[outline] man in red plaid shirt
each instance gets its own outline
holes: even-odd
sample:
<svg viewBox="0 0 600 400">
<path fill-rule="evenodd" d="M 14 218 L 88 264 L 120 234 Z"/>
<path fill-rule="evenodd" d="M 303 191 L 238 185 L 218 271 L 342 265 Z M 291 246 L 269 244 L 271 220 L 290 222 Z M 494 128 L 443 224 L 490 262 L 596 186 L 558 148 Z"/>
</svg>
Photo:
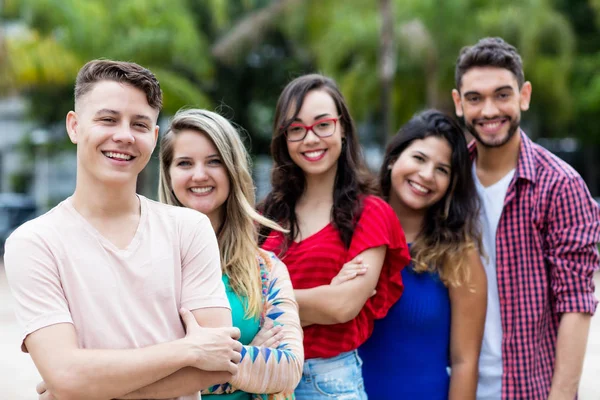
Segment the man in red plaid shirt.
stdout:
<svg viewBox="0 0 600 400">
<path fill-rule="evenodd" d="M 600 237 L 600 211 L 579 174 L 563 161 L 530 140 L 520 128 L 521 112 L 529 109 L 532 87 L 524 78 L 521 58 L 514 47 L 499 38 L 484 38 L 473 46 L 463 48 L 458 58 L 455 72 L 456 86 L 452 93 L 457 115 L 463 118 L 466 127 L 476 139 L 471 145 L 474 174 L 482 205 L 480 217 L 485 254 L 482 258 L 488 277 L 488 304 L 484 337 L 479 364 L 479 379 L 477 396 L 478 400 L 515 399 L 575 399 L 584 358 L 591 318 L 598 304 L 594 296 L 593 275 L 600 263 L 597 247 Z"/>
</svg>

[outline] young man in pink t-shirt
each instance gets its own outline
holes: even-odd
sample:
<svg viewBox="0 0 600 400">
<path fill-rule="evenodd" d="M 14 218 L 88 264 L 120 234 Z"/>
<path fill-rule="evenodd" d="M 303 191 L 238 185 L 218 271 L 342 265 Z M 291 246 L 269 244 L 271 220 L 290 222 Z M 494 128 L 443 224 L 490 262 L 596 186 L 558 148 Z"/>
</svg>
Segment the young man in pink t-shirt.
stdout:
<svg viewBox="0 0 600 400">
<path fill-rule="evenodd" d="M 77 145 L 77 180 L 74 194 L 44 215 L 23 225 L 6 242 L 5 264 L 8 280 L 16 302 L 16 314 L 22 329 L 22 349 L 29 352 L 44 381 L 37 388 L 41 399 L 61 399 L 166 398 L 197 399 L 199 389 L 230 381 L 240 359 L 239 330 L 231 327 L 231 312 L 222 282 L 218 245 L 208 218 L 194 210 L 164 205 L 135 194 L 137 176 L 146 165 L 155 147 L 158 135 L 157 119 L 162 105 L 162 94 L 157 80 L 150 71 L 132 63 L 96 60 L 85 65 L 78 74 L 75 89 L 75 111 L 68 112 L 66 126 L 71 141 Z"/>
</svg>

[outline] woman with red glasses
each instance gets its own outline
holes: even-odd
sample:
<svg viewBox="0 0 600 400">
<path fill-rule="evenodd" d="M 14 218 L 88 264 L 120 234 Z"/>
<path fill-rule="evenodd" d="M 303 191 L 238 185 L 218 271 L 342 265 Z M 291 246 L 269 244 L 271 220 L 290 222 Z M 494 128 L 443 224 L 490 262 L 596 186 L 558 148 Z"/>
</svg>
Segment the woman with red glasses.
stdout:
<svg viewBox="0 0 600 400">
<path fill-rule="evenodd" d="M 263 229 L 263 248 L 277 253 L 288 267 L 299 306 L 304 335 L 305 360 L 303 377 L 295 392 L 298 400 L 327 398 L 366 399 L 362 377 L 361 362 L 356 350 L 371 334 L 374 320 L 385 316 L 389 308 L 399 299 L 403 289 L 400 271 L 410 260 L 403 232 L 393 210 L 386 202 L 374 196 L 373 183 L 365 167 L 360 151 L 355 127 L 344 99 L 333 80 L 314 74 L 300 77 L 289 83 L 281 94 L 276 108 L 271 152 L 274 159 L 272 190 L 260 207 L 265 216 L 276 221 L 289 230 L 289 234 Z M 336 277 L 346 263 L 345 272 Z M 346 274 L 355 278 L 346 280 Z"/>
</svg>

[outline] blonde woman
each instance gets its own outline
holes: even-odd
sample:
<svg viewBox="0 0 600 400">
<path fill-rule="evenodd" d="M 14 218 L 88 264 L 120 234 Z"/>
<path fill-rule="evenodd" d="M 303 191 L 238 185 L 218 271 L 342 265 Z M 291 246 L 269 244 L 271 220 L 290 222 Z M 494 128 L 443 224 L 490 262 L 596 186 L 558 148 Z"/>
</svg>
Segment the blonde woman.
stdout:
<svg viewBox="0 0 600 400">
<path fill-rule="evenodd" d="M 174 117 L 160 144 L 160 170 L 159 197 L 161 202 L 177 206 L 192 208 L 207 215 L 217 235 L 222 261 L 223 279 L 232 310 L 233 325 L 240 329 L 243 348 L 238 372 L 229 383 L 212 387 L 202 392 L 203 400 L 218 394 L 220 399 L 248 400 L 275 397 L 281 399 L 292 393 L 301 378 L 303 362 L 302 331 L 292 286 L 286 266 L 271 253 L 260 250 L 257 244 L 257 225 L 263 225 L 279 231 L 283 230 L 277 224 L 255 212 L 255 197 L 249 158 L 237 131 L 225 118 L 213 112 L 197 109 L 179 110 Z M 266 396 L 277 392 L 278 396 Z"/>
</svg>

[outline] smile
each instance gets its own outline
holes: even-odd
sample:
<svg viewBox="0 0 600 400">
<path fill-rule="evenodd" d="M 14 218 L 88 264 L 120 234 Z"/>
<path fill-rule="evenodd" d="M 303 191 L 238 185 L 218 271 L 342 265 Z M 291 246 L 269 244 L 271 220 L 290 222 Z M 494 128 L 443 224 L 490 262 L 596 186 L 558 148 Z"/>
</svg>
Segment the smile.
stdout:
<svg viewBox="0 0 600 400">
<path fill-rule="evenodd" d="M 326 149 L 321 149 L 323 150 L 318 150 L 306 152 L 302 153 L 302 154 L 307 160 L 312 161 L 317 161 L 323 158 L 326 152 Z"/>
<path fill-rule="evenodd" d="M 427 194 L 432 191 L 423 186 L 415 182 L 408 180 L 408 184 L 413 188 L 420 193 L 425 194 Z"/>
<path fill-rule="evenodd" d="M 129 161 L 136 158 L 128 154 L 110 151 L 105 151 L 107 152 L 102 152 L 105 156 L 111 159 L 123 161 Z"/>
<path fill-rule="evenodd" d="M 193 187 L 189 189 L 192 192 L 196 194 L 206 194 L 212 192 L 214 189 L 215 188 L 211 186 L 208 186 L 204 187 Z"/>
<path fill-rule="evenodd" d="M 505 124 L 508 120 L 507 118 L 503 118 L 499 119 L 496 119 L 488 121 L 480 122 L 477 123 L 485 132 L 492 133 L 496 132 L 501 126 Z"/>
</svg>

